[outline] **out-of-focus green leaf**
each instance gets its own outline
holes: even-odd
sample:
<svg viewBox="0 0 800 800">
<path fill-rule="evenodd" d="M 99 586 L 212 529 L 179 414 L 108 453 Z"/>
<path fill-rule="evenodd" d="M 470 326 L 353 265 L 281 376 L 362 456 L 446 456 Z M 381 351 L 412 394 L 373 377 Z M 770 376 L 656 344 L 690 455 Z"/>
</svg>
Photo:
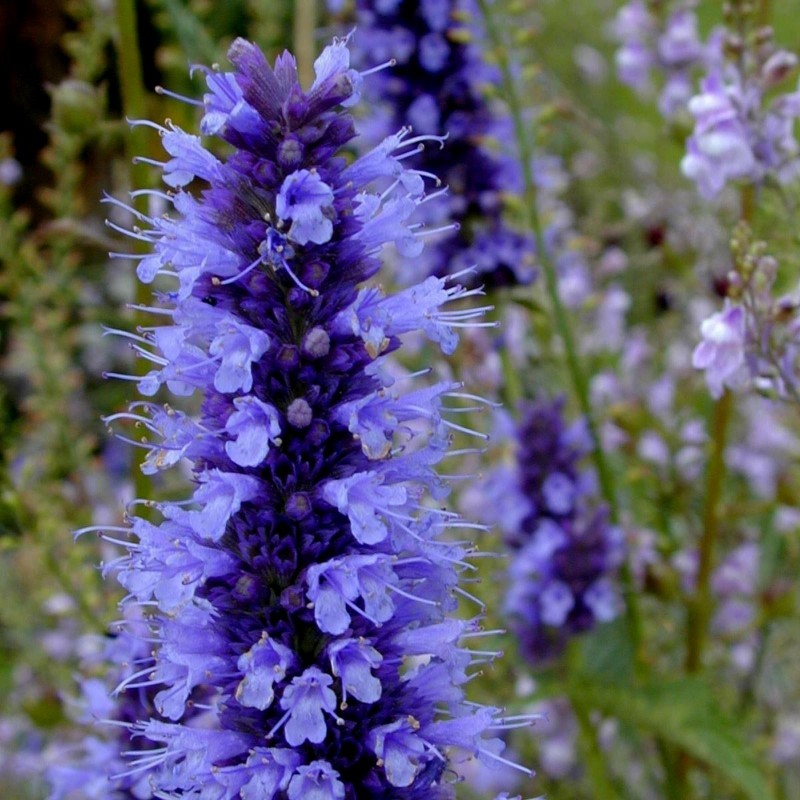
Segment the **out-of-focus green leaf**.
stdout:
<svg viewBox="0 0 800 800">
<path fill-rule="evenodd" d="M 634 673 L 634 648 L 629 636 L 625 619 L 620 617 L 612 622 L 599 626 L 580 639 L 580 671 L 594 681 L 624 683 L 632 680 Z"/>
<path fill-rule="evenodd" d="M 192 12 L 177 0 L 158 0 L 159 4 L 170 19 L 171 25 L 178 40 L 185 53 L 192 62 L 203 63 L 211 63 L 219 59 L 219 51 L 208 32 Z"/>
<path fill-rule="evenodd" d="M 711 690 L 705 681 L 697 678 L 681 678 L 676 680 L 634 684 L 597 681 L 583 675 L 570 683 L 570 694 L 576 704 L 614 717 L 645 733 L 655 735 L 703 762 L 734 785 L 751 800 L 773 800 L 774 796 L 753 747 L 740 735 L 738 721 L 725 715 L 715 702 Z"/>
</svg>

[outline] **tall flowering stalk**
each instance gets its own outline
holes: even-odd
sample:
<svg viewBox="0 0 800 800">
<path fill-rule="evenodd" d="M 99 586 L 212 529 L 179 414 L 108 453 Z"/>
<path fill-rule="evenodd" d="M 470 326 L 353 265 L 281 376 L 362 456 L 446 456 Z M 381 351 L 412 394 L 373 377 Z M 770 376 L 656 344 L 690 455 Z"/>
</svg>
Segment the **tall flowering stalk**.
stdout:
<svg viewBox="0 0 800 800">
<path fill-rule="evenodd" d="M 382 106 L 383 116 L 376 115 L 367 130 L 373 139 L 406 124 L 419 134 L 447 133 L 447 147 L 426 147 L 419 164 L 437 176 L 447 188 L 424 206 L 425 221 L 433 231 L 452 220 L 457 224 L 443 232 L 412 267 L 405 267 L 403 273 L 418 277 L 428 274 L 445 275 L 471 266 L 493 286 L 531 282 L 534 276 L 532 242 L 505 222 L 509 195 L 522 193 L 518 158 L 501 145 L 493 147 L 490 141 L 507 142 L 510 137 L 510 121 L 485 100 L 486 85 L 499 82 L 495 70 L 487 64 L 481 43 L 480 18 L 470 0 L 431 2 L 424 0 L 396 0 L 380 3 L 357 0 L 356 18 L 365 48 L 356 52 L 362 64 L 392 58 L 397 65 L 375 76 L 368 93 Z"/>
<path fill-rule="evenodd" d="M 719 58 L 711 65 L 698 93 L 691 98 L 688 108 L 694 119 L 694 131 L 687 141 L 687 152 L 680 165 L 685 176 L 694 181 L 701 196 L 707 200 L 715 198 L 729 182 L 741 181 L 758 186 L 769 180 L 782 184 L 793 182 L 800 176 L 800 147 L 793 129 L 800 114 L 800 90 L 774 95 L 773 90 L 797 69 L 798 60 L 795 54 L 775 46 L 770 29 L 747 30 L 751 20 L 741 13 L 737 32 L 728 34 L 725 43 L 728 59 Z"/>
<path fill-rule="evenodd" d="M 616 617 L 623 608 L 615 577 L 624 559 L 624 543 L 621 530 L 609 522 L 607 507 L 592 502 L 590 481 L 578 464 L 589 448 L 584 424 L 565 425 L 562 398 L 528 403 L 514 432 L 516 451 L 514 464 L 499 466 L 468 500 L 481 517 L 499 527 L 511 552 L 505 610 L 523 655 L 535 663 L 545 662 L 560 654 L 570 638 Z"/>
<path fill-rule="evenodd" d="M 143 216 L 131 235 L 152 245 L 136 269 L 145 284 L 160 276 L 176 283 L 145 310 L 159 323 L 123 335 L 153 368 L 143 377 L 120 375 L 151 399 L 165 386 L 179 398 L 199 393 L 203 401 L 198 419 L 146 398 L 108 420 L 134 423 L 150 434 L 142 470 L 154 473 L 187 459 L 193 467 L 195 493 L 183 502 L 137 501 L 160 512 L 159 522 L 131 513 L 126 555 L 107 568 L 129 592 L 124 604 L 145 609 L 151 653 L 117 689 L 147 690 L 157 713 L 123 724 L 128 768 L 111 775 L 122 795 L 146 784 L 152 797 L 234 799 L 452 798 L 448 747 L 497 763 L 503 743 L 492 732 L 530 722 L 527 717 L 502 720 L 499 710 L 466 702 L 462 688 L 474 664 L 491 660 L 494 653 L 470 649 L 465 640 L 480 636 L 479 619 L 453 618 L 471 546 L 442 534 L 469 525 L 440 506 L 449 490 L 433 468 L 448 455 L 451 429 L 446 404 L 465 396 L 451 380 L 416 390 L 391 379 L 381 365 L 407 332 L 421 331 L 449 354 L 456 347 L 456 328 L 476 324 L 484 309 L 442 306 L 480 293 L 436 276 L 395 295 L 358 286 L 378 272 L 380 248 L 393 242 L 400 253 L 418 254 L 422 244 L 411 214 L 425 198 L 425 174 L 406 167 L 406 158 L 431 137 L 403 129 L 351 164 L 339 154 L 357 133 L 345 108 L 358 101 L 363 76 L 351 68 L 347 41 L 336 41 L 317 58 L 313 86 L 302 90 L 291 55 L 278 57 L 273 71 L 257 47 L 240 39 L 229 50 L 233 72 L 207 71 L 201 131 L 230 145 L 229 157 L 221 161 L 195 137 L 169 124 L 156 126 L 169 159 L 159 165 L 169 193 L 152 192 L 172 210 L 162 217 Z M 204 182 L 199 194 L 186 188 Z"/>
</svg>

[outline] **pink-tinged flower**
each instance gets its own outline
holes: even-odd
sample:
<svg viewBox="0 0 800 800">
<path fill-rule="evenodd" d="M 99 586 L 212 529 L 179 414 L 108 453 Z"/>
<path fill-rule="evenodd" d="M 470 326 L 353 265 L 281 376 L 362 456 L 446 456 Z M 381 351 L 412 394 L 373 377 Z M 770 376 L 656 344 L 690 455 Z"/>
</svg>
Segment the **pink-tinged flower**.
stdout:
<svg viewBox="0 0 800 800">
<path fill-rule="evenodd" d="M 695 368 L 705 370 L 706 381 L 713 397 L 717 398 L 721 397 L 726 386 L 732 388 L 738 384 L 745 361 L 746 322 L 745 311 L 742 307 L 729 304 L 722 311 L 712 315 L 701 324 L 702 341 L 694 350 L 692 363 Z"/>
</svg>

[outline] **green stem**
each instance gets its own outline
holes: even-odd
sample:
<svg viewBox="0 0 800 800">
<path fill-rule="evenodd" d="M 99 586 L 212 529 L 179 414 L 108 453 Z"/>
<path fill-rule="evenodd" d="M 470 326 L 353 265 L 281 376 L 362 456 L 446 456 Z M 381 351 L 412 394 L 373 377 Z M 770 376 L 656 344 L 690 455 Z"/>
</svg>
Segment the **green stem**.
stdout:
<svg viewBox="0 0 800 800">
<path fill-rule="evenodd" d="M 719 506 L 726 468 L 724 454 L 733 401 L 733 394 L 727 388 L 720 399 L 715 402 L 711 419 L 712 432 L 707 473 L 702 529 L 698 555 L 698 567 L 695 592 L 687 608 L 687 648 L 685 666 L 687 672 L 692 673 L 700 671 L 712 604 L 710 582 L 715 545 L 719 530 Z M 755 206 L 755 192 L 752 184 L 742 188 L 740 198 L 740 218 L 748 223 L 752 219 Z"/>
<path fill-rule="evenodd" d="M 124 114 L 127 120 L 141 120 L 147 118 L 147 98 L 142 75 L 142 65 L 138 40 L 135 0 L 116 0 L 118 78 L 120 85 Z M 144 164 L 134 162 L 134 158 L 148 152 L 147 127 L 139 125 L 132 127 L 126 139 L 126 153 L 130 162 L 129 172 L 131 188 L 144 188 L 152 185 L 151 168 Z M 135 493 L 139 497 L 147 497 L 150 489 L 150 480 L 138 468 L 134 470 Z M 151 299 L 151 289 L 134 278 L 136 303 L 140 305 L 147 305 Z M 147 196 L 139 196 L 130 202 L 139 213 L 147 214 Z M 148 324 L 141 312 L 137 312 L 134 318 L 135 325 Z M 134 249 L 143 252 L 147 249 L 147 244 L 134 241 Z M 144 365 L 138 364 L 138 368 L 143 369 Z"/>
<path fill-rule="evenodd" d="M 293 39 L 294 53 L 297 60 L 299 77 L 302 85 L 308 86 L 312 83 L 314 75 L 313 65 L 316 55 L 315 35 L 316 21 L 316 5 L 315 0 L 295 0 L 293 7 L 294 14 L 293 19 Z"/>
<path fill-rule="evenodd" d="M 665 793 L 666 800 L 686 800 L 678 781 L 675 768 L 675 759 L 668 745 L 661 737 L 656 738 L 656 746 L 662 766 L 664 774 L 664 781 L 663 785 Z"/>
<path fill-rule="evenodd" d="M 592 787 L 592 795 L 595 800 L 616 800 L 618 796 L 607 771 L 608 756 L 601 749 L 596 728 L 591 720 L 588 710 L 573 700 L 572 705 L 579 725 L 579 736 L 586 759 L 586 765 Z"/>
<path fill-rule="evenodd" d="M 505 96 L 511 115 L 523 174 L 526 221 L 536 240 L 538 259 L 543 272 L 556 330 L 564 348 L 566 362 L 577 401 L 585 418 L 593 444 L 593 456 L 603 496 L 615 521 L 619 515 L 611 472 L 605 459 L 591 405 L 588 380 L 581 364 L 576 343 L 558 287 L 557 269 L 545 244 L 544 232 L 538 209 L 538 190 L 533 176 L 532 165 L 534 156 L 533 139 L 526 127 L 521 100 L 511 71 L 508 53 L 491 13 L 487 0 L 477 0 L 486 23 L 487 33 L 495 51 L 502 74 Z"/>
<path fill-rule="evenodd" d="M 731 415 L 733 395 L 727 388 L 721 398 L 715 402 L 712 414 L 712 434 L 707 472 L 702 532 L 698 552 L 698 567 L 695 592 L 687 607 L 687 649 L 684 669 L 689 673 L 696 673 L 701 670 L 703 653 L 708 632 L 712 601 L 710 583 L 715 547 L 719 531 L 719 507 L 726 468 L 724 457 L 728 428 Z M 681 751 L 678 757 L 677 778 L 684 798 L 690 798 L 689 773 L 692 761 L 687 752 Z"/>
<path fill-rule="evenodd" d="M 147 115 L 147 98 L 142 76 L 142 65 L 138 40 L 135 0 L 116 0 L 118 75 L 125 117 L 129 120 L 138 120 L 145 119 Z M 144 154 L 147 150 L 147 129 L 143 126 L 134 126 L 126 139 L 129 158 Z M 130 168 L 131 184 L 134 188 L 151 184 L 148 165 L 132 163 Z M 145 196 L 135 200 L 135 207 L 141 211 L 146 211 L 147 201 Z"/>
<path fill-rule="evenodd" d="M 711 611 L 710 579 L 713 566 L 714 549 L 719 533 L 719 505 L 725 474 L 725 463 L 724 456 L 733 396 L 727 389 L 722 396 L 714 405 L 712 416 L 712 435 L 707 473 L 702 533 L 699 545 L 696 589 L 688 610 L 686 670 L 691 673 L 700 671 Z"/>
<path fill-rule="evenodd" d="M 607 504 L 613 521 L 618 520 L 618 507 L 612 473 L 605 458 L 591 404 L 588 379 L 580 360 L 576 343 L 565 307 L 560 296 L 556 267 L 545 244 L 544 232 L 538 209 L 538 191 L 533 175 L 532 166 L 534 154 L 533 137 L 526 126 L 521 99 L 511 69 L 508 51 L 492 15 L 488 0 L 478 0 L 488 36 L 495 52 L 501 72 L 504 92 L 511 116 L 523 175 L 526 221 L 535 238 L 538 258 L 544 277 L 556 330 L 564 348 L 566 362 L 574 393 L 586 422 L 593 446 L 592 454 L 603 498 Z M 624 563 L 621 576 L 626 597 L 626 612 L 630 634 L 637 657 L 637 663 L 641 663 L 641 622 L 629 565 Z"/>
</svg>

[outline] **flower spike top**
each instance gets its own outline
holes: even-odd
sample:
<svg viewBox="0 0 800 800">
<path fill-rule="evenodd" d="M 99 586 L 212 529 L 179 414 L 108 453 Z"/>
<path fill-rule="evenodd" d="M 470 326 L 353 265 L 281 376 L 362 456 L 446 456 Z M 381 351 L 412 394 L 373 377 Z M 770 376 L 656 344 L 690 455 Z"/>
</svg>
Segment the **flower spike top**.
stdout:
<svg viewBox="0 0 800 800">
<path fill-rule="evenodd" d="M 424 177 L 403 163 L 424 139 L 402 130 L 350 165 L 339 153 L 357 133 L 345 108 L 357 101 L 363 76 L 350 68 L 347 41 L 334 41 L 315 62 L 316 80 L 307 92 L 299 86 L 294 58 L 284 53 L 272 68 L 257 47 L 240 39 L 229 50 L 233 72 L 208 71 L 201 132 L 228 142 L 231 152 L 224 161 L 207 150 L 200 139 L 171 125 L 157 126 L 170 159 L 159 164 L 170 193 L 155 192 L 172 207 L 164 217 L 143 217 L 131 235 L 152 244 L 137 270 L 141 280 L 170 279 L 174 288 L 156 295 L 153 324 L 125 337 L 152 368 L 144 377 L 123 374 L 149 399 L 166 389 L 179 397 L 199 393 L 203 402 L 198 420 L 148 399 L 111 419 L 134 422 L 151 434 L 143 469 L 150 473 L 188 458 L 194 471 L 195 493 L 185 501 L 156 503 L 158 523 L 131 514 L 127 555 L 109 567 L 129 593 L 124 604 L 144 607 L 152 655 L 140 660 L 135 686 L 150 695 L 156 712 L 124 725 L 126 769 L 110 775 L 120 796 L 145 784 L 157 798 L 332 800 L 363 798 L 448 798 L 454 796 L 447 749 L 454 747 L 490 762 L 505 762 L 497 733 L 506 726 L 498 710 L 466 702 L 462 689 L 475 658 L 465 641 L 480 634 L 478 617 L 462 621 L 450 616 L 464 592 L 458 584 L 471 548 L 441 535 L 466 523 L 440 506 L 448 488 L 433 469 L 450 447 L 447 404 L 465 396 L 454 381 L 414 390 L 385 376 L 379 362 L 401 345 L 400 335 L 419 329 L 448 352 L 456 345 L 455 329 L 476 323 L 481 310 L 442 308 L 479 291 L 463 289 L 450 279 L 434 278 L 394 296 L 358 285 L 378 271 L 384 244 L 414 255 L 423 246 L 411 216 L 426 195 Z"/>
<path fill-rule="evenodd" d="M 485 86 L 498 83 L 497 71 L 486 60 L 479 10 L 471 0 L 390 0 L 379 3 L 357 0 L 354 15 L 361 34 L 354 48 L 358 63 L 366 65 L 392 57 L 397 64 L 376 74 L 366 91 L 379 108 L 365 126 L 371 142 L 404 124 L 421 134 L 447 133 L 441 147 L 432 140 L 417 161 L 444 184 L 421 209 L 429 234 L 439 234 L 413 264 L 400 265 L 398 275 L 406 283 L 431 274 L 444 276 L 472 266 L 489 287 L 530 283 L 535 277 L 533 241 L 506 223 L 510 195 L 522 193 L 519 159 L 505 150 L 510 139 L 510 119 L 485 98 Z M 493 146 L 492 139 L 506 144 Z"/>
</svg>

